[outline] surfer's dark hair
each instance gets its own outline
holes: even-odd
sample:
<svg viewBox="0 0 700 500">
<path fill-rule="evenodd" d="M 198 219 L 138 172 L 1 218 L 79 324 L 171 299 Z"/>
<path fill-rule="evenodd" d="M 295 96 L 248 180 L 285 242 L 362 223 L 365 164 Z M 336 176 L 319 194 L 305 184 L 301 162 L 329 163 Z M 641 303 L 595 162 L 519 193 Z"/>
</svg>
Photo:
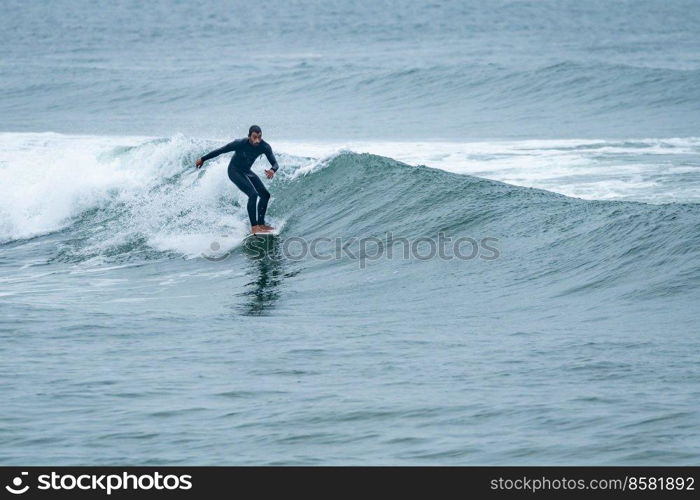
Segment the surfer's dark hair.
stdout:
<svg viewBox="0 0 700 500">
<path fill-rule="evenodd" d="M 260 127 L 257 125 L 252 125 L 249 129 L 249 131 L 248 136 L 250 137 L 254 132 L 256 133 L 260 133 L 262 132 Z"/>
</svg>

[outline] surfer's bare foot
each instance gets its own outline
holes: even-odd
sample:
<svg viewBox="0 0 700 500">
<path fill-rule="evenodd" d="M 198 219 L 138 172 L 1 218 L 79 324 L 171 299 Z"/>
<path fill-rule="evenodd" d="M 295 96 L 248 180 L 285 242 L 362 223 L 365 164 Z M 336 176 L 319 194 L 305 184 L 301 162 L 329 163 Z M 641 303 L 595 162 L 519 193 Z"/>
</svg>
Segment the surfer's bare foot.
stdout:
<svg viewBox="0 0 700 500">
<path fill-rule="evenodd" d="M 265 224 L 261 224 L 263 225 L 258 226 L 264 229 L 264 230 L 271 231 L 275 229 L 274 227 Z"/>
<path fill-rule="evenodd" d="M 270 232 L 271 229 L 274 229 L 269 226 L 259 225 L 254 225 L 256 226 L 252 226 L 251 230 L 252 234 L 265 233 Z"/>
</svg>

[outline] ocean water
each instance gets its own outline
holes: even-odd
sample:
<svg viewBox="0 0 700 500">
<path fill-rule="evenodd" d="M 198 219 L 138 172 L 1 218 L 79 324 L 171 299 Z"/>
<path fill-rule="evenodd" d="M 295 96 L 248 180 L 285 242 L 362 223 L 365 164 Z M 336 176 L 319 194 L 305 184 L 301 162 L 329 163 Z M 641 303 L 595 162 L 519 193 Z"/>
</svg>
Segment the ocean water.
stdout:
<svg viewBox="0 0 700 500">
<path fill-rule="evenodd" d="M 700 42 L 700 5 L 693 1 L 381 2 L 115 2 L 59 1 L 43 4 L 8 0 L 0 3 L 0 394 L 0 465 L 290 464 L 557 465 L 697 464 L 700 457 Z M 269 218 L 281 231 L 276 238 L 248 238 L 244 199 L 226 177 L 227 154 L 195 170 L 195 158 L 245 133 L 252 122 L 260 124 L 282 167 L 273 180 L 265 180 L 272 195 Z M 267 164 L 263 157 L 253 168 L 261 175 Z"/>
</svg>

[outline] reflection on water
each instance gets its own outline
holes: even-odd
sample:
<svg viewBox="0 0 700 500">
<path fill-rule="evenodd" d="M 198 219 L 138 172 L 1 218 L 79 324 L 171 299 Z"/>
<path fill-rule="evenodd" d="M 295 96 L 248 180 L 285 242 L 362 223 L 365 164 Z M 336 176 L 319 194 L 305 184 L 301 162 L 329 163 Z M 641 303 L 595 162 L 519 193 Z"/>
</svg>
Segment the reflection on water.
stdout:
<svg viewBox="0 0 700 500">
<path fill-rule="evenodd" d="M 246 283 L 244 291 L 238 295 L 247 298 L 241 306 L 242 314 L 252 316 L 264 316 L 269 314 L 275 307 L 280 297 L 282 284 L 284 279 L 296 275 L 299 271 L 290 272 L 286 269 L 289 265 L 284 260 L 279 238 L 274 236 L 265 236 L 263 237 L 252 237 L 247 239 L 243 246 L 243 253 L 249 266 L 246 274 L 252 280 Z"/>
</svg>

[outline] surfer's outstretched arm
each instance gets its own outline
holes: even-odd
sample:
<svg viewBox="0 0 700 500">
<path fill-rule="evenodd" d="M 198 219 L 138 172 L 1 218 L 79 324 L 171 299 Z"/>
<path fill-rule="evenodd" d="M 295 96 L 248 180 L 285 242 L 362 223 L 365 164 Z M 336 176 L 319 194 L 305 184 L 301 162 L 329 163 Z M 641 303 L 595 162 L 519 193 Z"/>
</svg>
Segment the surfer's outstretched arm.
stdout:
<svg viewBox="0 0 700 500">
<path fill-rule="evenodd" d="M 267 178 L 272 178 L 277 171 L 279 166 L 271 148 L 268 143 L 266 144 L 265 155 L 271 166 L 271 169 L 265 171 Z"/>
<path fill-rule="evenodd" d="M 196 161 L 197 168 L 202 166 L 203 162 L 216 157 L 222 154 L 227 152 L 236 151 L 240 144 L 240 140 L 236 140 L 222 147 L 212 151 L 203 156 Z"/>
<path fill-rule="evenodd" d="M 275 172 L 278 170 L 279 166 L 275 157 L 273 153 L 272 149 L 268 144 L 268 146 L 265 151 L 265 155 L 269 162 L 271 166 L 271 169 Z"/>
</svg>

